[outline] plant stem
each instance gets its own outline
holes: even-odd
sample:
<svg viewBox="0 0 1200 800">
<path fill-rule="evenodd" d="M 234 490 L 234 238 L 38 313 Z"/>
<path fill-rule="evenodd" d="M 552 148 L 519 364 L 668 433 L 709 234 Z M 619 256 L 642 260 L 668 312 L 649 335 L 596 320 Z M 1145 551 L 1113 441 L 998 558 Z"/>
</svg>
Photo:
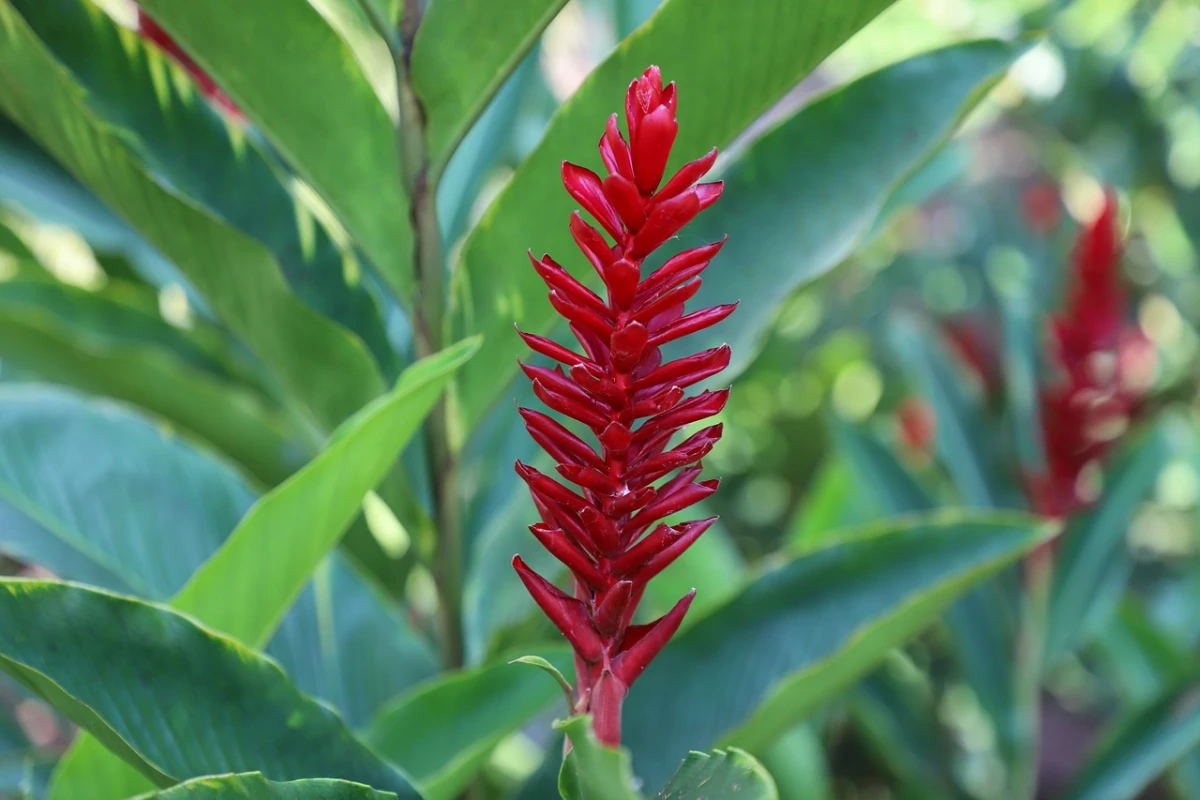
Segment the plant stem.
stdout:
<svg viewBox="0 0 1200 800">
<path fill-rule="evenodd" d="M 1025 563 L 1025 605 L 1017 652 L 1016 697 L 1016 713 L 1020 733 L 1019 746 L 1012 778 L 1012 798 L 1035 798 L 1037 794 L 1041 720 L 1040 716 L 1041 682 L 1050 590 L 1054 564 L 1054 541 L 1043 543 L 1029 555 Z"/>
<path fill-rule="evenodd" d="M 397 137 L 403 183 L 409 198 L 414 241 L 414 260 L 418 289 L 411 316 L 417 357 L 433 355 L 444 346 L 445 304 L 445 277 L 440 228 L 437 217 L 435 187 L 429 183 L 429 161 L 425 143 L 425 116 L 411 81 L 409 62 L 413 38 L 420 23 L 420 3 L 406 0 L 399 30 L 395 31 L 370 0 L 358 0 L 366 14 L 389 45 L 396 77 L 399 118 Z M 424 429 L 428 465 L 432 481 L 435 535 L 432 545 L 432 567 L 439 598 L 439 642 L 443 665 L 447 668 L 462 666 L 464 656 L 461 607 L 463 559 L 458 498 L 458 473 L 451 428 L 453 422 L 444 398 L 437 402 Z"/>
</svg>

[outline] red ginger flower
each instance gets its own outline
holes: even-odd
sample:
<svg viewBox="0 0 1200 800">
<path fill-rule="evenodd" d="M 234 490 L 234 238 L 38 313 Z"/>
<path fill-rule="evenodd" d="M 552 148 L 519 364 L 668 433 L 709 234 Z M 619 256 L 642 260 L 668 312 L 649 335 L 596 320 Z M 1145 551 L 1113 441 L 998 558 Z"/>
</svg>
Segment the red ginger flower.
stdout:
<svg viewBox="0 0 1200 800">
<path fill-rule="evenodd" d="M 1076 248 L 1066 307 L 1050 321 L 1051 359 L 1058 374 L 1054 383 L 1042 389 L 1040 397 L 1041 419 L 1046 461 L 1045 473 L 1029 477 L 1028 484 L 1034 509 L 1047 516 L 1069 515 L 1087 502 L 1080 492 L 1080 480 L 1085 468 L 1103 458 L 1140 408 L 1147 388 L 1145 378 L 1153 358 L 1153 348 L 1136 326 L 1125 322 L 1126 300 L 1119 273 L 1120 250 L 1115 219 L 1115 199 L 1110 192 L 1100 215 L 1081 235 Z"/>
<path fill-rule="evenodd" d="M 722 434 L 720 423 L 704 428 L 668 450 L 669 441 L 682 427 L 720 412 L 729 391 L 705 391 L 686 399 L 683 390 L 721 371 L 730 361 L 727 345 L 664 363 L 660 346 L 720 322 L 734 310 L 736 303 L 684 314 L 684 305 L 701 287 L 700 275 L 724 242 L 685 250 L 643 278 L 642 261 L 721 195 L 722 183 L 696 183 L 714 164 L 717 150 L 685 165 L 659 189 L 677 130 L 675 84 L 663 88 L 659 69 L 652 66 L 629 86 L 626 99 L 627 143 L 613 114 L 599 145 L 607 177 L 564 161 L 561 174 L 567 191 L 616 243 L 612 245 L 576 211 L 571 216 L 570 233 L 607 288 L 606 301 L 579 282 L 549 256 L 529 259 L 549 288 L 551 305 L 567 319 L 584 355 L 540 336 L 517 331 L 534 351 L 560 363 L 554 369 L 522 365 L 538 398 L 548 407 L 587 426 L 597 438 L 598 451 L 545 413 L 520 408 L 530 434 L 558 464 L 557 471 L 575 490 L 518 461 L 515 469 L 528 485 L 542 520 L 529 530 L 574 575 L 574 597 L 562 592 L 515 556 L 513 564 L 532 597 L 574 647 L 577 675 L 575 712 L 592 712 L 599 741 L 619 745 L 621 707 L 629 687 L 677 630 L 694 596 L 694 589 L 661 618 L 644 626 L 630 624 L 648 581 L 668 566 L 712 524 L 716 517 L 671 525 L 655 523 L 713 494 L 719 481 L 698 481 L 701 461 Z"/>
<path fill-rule="evenodd" d="M 139 7 L 138 12 L 138 33 L 141 37 L 154 44 L 169 55 L 192 76 L 205 96 L 236 118 L 241 119 L 243 116 L 236 104 L 216 84 L 212 79 L 187 53 L 182 50 L 174 39 Z"/>
</svg>

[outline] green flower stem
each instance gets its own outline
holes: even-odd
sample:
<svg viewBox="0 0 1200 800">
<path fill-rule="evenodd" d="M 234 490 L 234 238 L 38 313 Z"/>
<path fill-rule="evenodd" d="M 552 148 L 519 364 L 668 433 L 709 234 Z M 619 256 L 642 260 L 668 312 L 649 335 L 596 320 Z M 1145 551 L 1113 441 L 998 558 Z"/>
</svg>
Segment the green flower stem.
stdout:
<svg viewBox="0 0 1200 800">
<path fill-rule="evenodd" d="M 1019 742 L 1011 780 L 1012 798 L 1033 800 L 1037 795 L 1038 771 L 1040 744 L 1040 693 L 1050 591 L 1054 566 L 1054 539 L 1040 544 L 1025 561 L 1025 605 L 1016 653 L 1016 708 Z"/>
</svg>

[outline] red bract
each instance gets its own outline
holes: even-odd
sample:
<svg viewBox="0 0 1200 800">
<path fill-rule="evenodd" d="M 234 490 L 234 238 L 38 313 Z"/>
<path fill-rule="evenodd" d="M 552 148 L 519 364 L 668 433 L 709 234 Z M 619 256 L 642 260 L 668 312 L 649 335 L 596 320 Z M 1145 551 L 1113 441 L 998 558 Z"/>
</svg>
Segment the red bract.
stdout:
<svg viewBox="0 0 1200 800">
<path fill-rule="evenodd" d="M 1153 348 L 1137 327 L 1126 322 L 1126 299 L 1119 272 L 1120 250 L 1115 218 L 1115 200 L 1110 193 L 1099 217 L 1083 232 L 1077 244 L 1065 308 L 1050 320 L 1050 361 L 1057 375 L 1040 393 L 1041 418 L 1046 462 L 1046 471 L 1027 480 L 1035 511 L 1055 517 L 1070 514 L 1087 501 L 1079 489 L 1085 468 L 1103 458 L 1140 408 L 1146 388 L 1147 359 L 1153 360 Z"/>
<path fill-rule="evenodd" d="M 236 118 L 242 119 L 241 112 L 231 99 L 223 92 L 200 66 L 180 48 L 176 41 L 143 10 L 138 8 L 138 34 L 143 38 L 153 43 L 169 55 L 192 76 L 206 97 L 216 103 Z"/>
<path fill-rule="evenodd" d="M 619 744 L 621 706 L 629 687 L 677 630 L 695 594 L 687 594 L 662 618 L 645 625 L 630 624 L 648 581 L 668 566 L 710 526 L 715 518 L 669 525 L 658 522 L 708 497 L 718 486 L 715 480 L 698 481 L 702 460 L 722 434 L 721 424 L 705 427 L 673 447 L 667 445 L 682 427 L 720 412 L 729 391 L 704 391 L 687 399 L 683 390 L 721 371 L 730 361 L 728 345 L 664 363 L 660 346 L 720 322 L 734 310 L 736 303 L 685 313 L 685 304 L 702 285 L 699 276 L 724 242 L 685 250 L 643 278 L 643 260 L 721 196 L 722 183 L 696 183 L 713 166 L 716 150 L 684 166 L 659 189 L 677 130 L 675 84 L 663 88 L 658 67 L 651 67 L 628 88 L 626 103 L 627 142 L 613 114 L 598 147 L 607 172 L 603 178 L 583 167 L 563 162 L 562 178 L 568 192 L 614 241 L 613 245 L 576 211 L 569 222 L 573 238 L 608 290 L 602 299 L 548 256 L 529 258 L 550 290 L 550 303 L 567 321 L 584 354 L 539 336 L 518 332 L 534 351 L 558 363 L 553 369 L 522 364 L 537 397 L 551 409 L 581 423 L 595 435 L 598 450 L 545 413 L 520 408 L 530 434 L 557 463 L 556 471 L 572 488 L 518 461 L 516 468 L 529 487 L 542 520 L 529 530 L 574 576 L 574 596 L 565 594 L 514 556 L 513 565 L 536 602 L 574 647 L 577 668 L 576 713 L 592 712 L 598 740 L 611 745 Z"/>
</svg>

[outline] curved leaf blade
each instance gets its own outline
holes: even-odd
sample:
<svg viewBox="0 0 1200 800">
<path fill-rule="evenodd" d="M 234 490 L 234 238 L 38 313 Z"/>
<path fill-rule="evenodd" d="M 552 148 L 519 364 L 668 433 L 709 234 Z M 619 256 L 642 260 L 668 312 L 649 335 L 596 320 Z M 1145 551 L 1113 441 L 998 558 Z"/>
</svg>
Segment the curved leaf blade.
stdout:
<svg viewBox="0 0 1200 800">
<path fill-rule="evenodd" d="M 779 796 L 773 779 L 760 763 L 746 752 L 734 747 L 727 750 L 716 750 L 710 753 L 691 752 L 665 786 L 655 796 L 655 800 L 754 800 L 778 800 Z"/>
<path fill-rule="evenodd" d="M 868 528 L 820 550 L 805 554 L 763 575 L 725 605 L 677 636 L 633 687 L 625 707 L 625 741 L 633 753 L 638 774 L 652 784 L 665 778 L 670 767 L 692 747 L 724 741 L 758 753 L 834 692 L 849 686 L 887 652 L 935 620 L 957 596 L 1019 557 L 1053 532 L 1047 526 L 1017 515 L 987 516 L 948 513 Z M 679 675 L 689 676 L 682 693 Z"/>
<path fill-rule="evenodd" d="M 274 779 L 330 777 L 354 780 L 413 798 L 418 796 L 402 773 L 383 763 L 355 738 L 333 712 L 294 689 L 278 666 L 228 638 L 206 630 L 185 616 L 168 608 L 72 584 L 5 578 L 0 581 L 0 666 L 90 732 L 161 788 L 202 775 L 260 770 Z M 94 667 L 105 664 L 103 678 Z"/>
<path fill-rule="evenodd" d="M 554 727 L 562 731 L 570 740 L 572 748 L 563 761 L 559 778 L 559 793 L 563 800 L 642 800 L 634 787 L 635 783 L 628 750 L 608 747 L 599 743 L 594 735 L 590 716 L 577 716 L 555 723 Z"/>
</svg>

